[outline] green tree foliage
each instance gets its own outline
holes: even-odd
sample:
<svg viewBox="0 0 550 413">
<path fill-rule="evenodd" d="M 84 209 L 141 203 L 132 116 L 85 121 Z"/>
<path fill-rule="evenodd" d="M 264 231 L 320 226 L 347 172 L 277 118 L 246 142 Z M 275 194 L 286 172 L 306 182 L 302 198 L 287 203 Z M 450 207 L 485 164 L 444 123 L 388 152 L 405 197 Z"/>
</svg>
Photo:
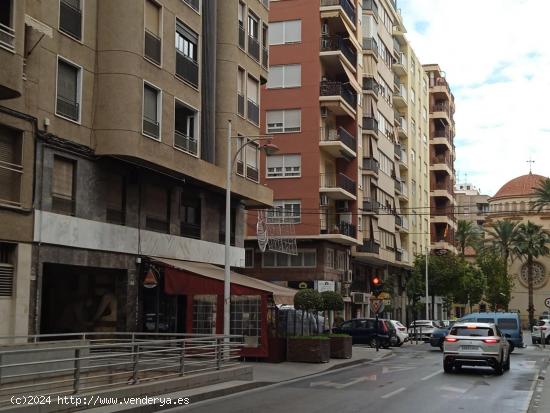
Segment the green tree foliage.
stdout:
<svg viewBox="0 0 550 413">
<path fill-rule="evenodd" d="M 546 178 L 545 180 L 541 181 L 539 185 L 534 188 L 534 195 L 536 198 L 533 204 L 533 208 L 537 210 L 538 212 L 542 211 L 545 207 L 550 206 L 550 178 Z"/>
<path fill-rule="evenodd" d="M 455 234 L 455 241 L 457 245 L 460 255 L 464 256 L 466 246 L 467 247 L 472 247 L 478 249 L 481 238 L 482 231 L 480 229 L 476 224 L 470 221 L 459 220 L 457 230 Z"/>
<path fill-rule="evenodd" d="M 505 220 L 499 220 L 486 229 L 487 235 L 484 250 L 495 250 L 499 252 L 504 259 L 507 265 L 514 256 L 515 246 L 518 230 L 518 223 L 516 222 Z"/>
<path fill-rule="evenodd" d="M 485 276 L 487 285 L 485 292 L 485 299 L 489 304 L 490 310 L 495 311 L 499 308 L 508 309 L 509 304 L 511 297 L 511 293 L 513 286 L 513 282 L 512 278 L 507 272 L 507 266 L 502 256 L 496 251 L 487 250 L 479 253 L 476 259 L 477 266 Z"/>
<path fill-rule="evenodd" d="M 311 289 L 304 289 L 297 292 L 294 297 L 294 307 L 298 310 L 302 310 L 307 312 L 312 311 L 319 311 L 323 310 L 324 303 L 321 295 L 318 291 Z"/>
<path fill-rule="evenodd" d="M 340 311 L 344 309 L 344 302 L 342 297 L 339 293 L 332 291 L 323 291 L 321 295 L 323 302 L 323 310 L 330 311 Z"/>
</svg>

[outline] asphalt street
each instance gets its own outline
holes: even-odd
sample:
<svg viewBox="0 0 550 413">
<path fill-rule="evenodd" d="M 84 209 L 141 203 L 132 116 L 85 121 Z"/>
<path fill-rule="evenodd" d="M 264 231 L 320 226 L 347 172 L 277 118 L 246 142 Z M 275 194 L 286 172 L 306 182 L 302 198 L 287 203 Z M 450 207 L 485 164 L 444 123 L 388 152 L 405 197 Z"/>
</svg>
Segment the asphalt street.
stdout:
<svg viewBox="0 0 550 413">
<path fill-rule="evenodd" d="M 190 413 L 203 413 L 282 412 L 286 413 L 297 412 L 310 413 L 319 412 L 349 413 L 353 412 L 424 413 L 456 412 L 483 413 L 490 411 L 502 413 L 536 413 L 536 407 L 528 408 L 540 370 L 546 365 L 548 356 L 535 348 L 517 349 L 512 355 L 510 371 L 501 376 L 494 375 L 491 369 L 479 368 L 464 368 L 460 373 L 444 374 L 442 368 L 442 353 L 426 344 L 404 346 L 395 350 L 393 355 L 380 361 L 258 389 L 190 405 L 176 411 Z"/>
</svg>

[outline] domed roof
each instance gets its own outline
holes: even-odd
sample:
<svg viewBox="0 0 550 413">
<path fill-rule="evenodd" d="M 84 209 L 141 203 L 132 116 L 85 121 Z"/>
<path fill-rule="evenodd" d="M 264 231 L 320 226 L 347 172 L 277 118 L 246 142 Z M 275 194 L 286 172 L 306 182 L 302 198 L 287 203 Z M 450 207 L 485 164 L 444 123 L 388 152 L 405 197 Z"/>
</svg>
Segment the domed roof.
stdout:
<svg viewBox="0 0 550 413">
<path fill-rule="evenodd" d="M 541 181 L 547 179 L 543 176 L 529 173 L 531 174 L 524 175 L 511 180 L 501 187 L 499 191 L 495 195 L 493 198 L 503 198 L 519 196 L 528 196 L 532 194 L 534 190 L 533 189 L 539 185 Z"/>
</svg>

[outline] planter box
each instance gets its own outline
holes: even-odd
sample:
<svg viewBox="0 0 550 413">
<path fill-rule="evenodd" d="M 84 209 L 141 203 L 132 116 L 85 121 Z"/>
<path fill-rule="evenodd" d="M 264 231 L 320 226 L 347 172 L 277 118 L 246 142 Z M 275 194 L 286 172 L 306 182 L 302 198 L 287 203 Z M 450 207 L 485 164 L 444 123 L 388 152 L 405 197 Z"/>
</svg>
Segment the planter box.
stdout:
<svg viewBox="0 0 550 413">
<path fill-rule="evenodd" d="M 348 359 L 352 357 L 352 336 L 336 336 L 334 337 L 330 337 L 330 357 L 338 359 Z"/>
<path fill-rule="evenodd" d="M 287 361 L 296 362 L 323 363 L 330 361 L 330 340 L 323 338 L 302 338 L 298 337 L 296 338 L 289 338 L 287 341 Z"/>
<path fill-rule="evenodd" d="M 268 353 L 267 362 L 274 363 L 280 363 L 286 361 L 286 347 L 287 347 L 286 343 L 287 339 L 286 338 L 272 337 L 268 337 Z"/>
</svg>

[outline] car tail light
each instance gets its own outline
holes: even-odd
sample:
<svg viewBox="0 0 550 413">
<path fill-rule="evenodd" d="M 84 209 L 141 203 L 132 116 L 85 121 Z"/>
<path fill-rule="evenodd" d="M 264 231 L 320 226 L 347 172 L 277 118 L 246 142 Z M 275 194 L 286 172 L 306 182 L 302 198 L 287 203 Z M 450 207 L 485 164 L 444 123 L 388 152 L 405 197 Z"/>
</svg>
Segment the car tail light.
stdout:
<svg viewBox="0 0 550 413">
<path fill-rule="evenodd" d="M 544 326 L 540 327 L 540 330 L 544 330 L 548 329 Z"/>
<path fill-rule="evenodd" d="M 445 337 L 445 341 L 448 342 L 453 343 L 458 341 L 458 339 L 456 338 L 449 337 Z"/>
<path fill-rule="evenodd" d="M 487 344 L 495 344 L 501 341 L 498 339 L 483 339 L 482 341 Z"/>
<path fill-rule="evenodd" d="M 406 328 L 402 327 L 399 327 L 399 330 L 402 331 L 406 331 Z"/>
</svg>

